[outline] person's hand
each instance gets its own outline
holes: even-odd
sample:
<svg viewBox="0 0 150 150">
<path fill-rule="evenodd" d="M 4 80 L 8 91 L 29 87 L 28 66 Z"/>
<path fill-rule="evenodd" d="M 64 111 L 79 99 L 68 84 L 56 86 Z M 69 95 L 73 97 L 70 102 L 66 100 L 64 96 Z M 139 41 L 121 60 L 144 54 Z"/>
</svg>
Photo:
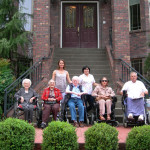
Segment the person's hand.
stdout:
<svg viewBox="0 0 150 150">
<path fill-rule="evenodd" d="M 24 98 L 21 96 L 20 102 L 23 103 L 24 102 Z"/>
<path fill-rule="evenodd" d="M 140 97 L 145 97 L 143 96 L 145 95 L 143 91 L 140 95 Z"/>
<path fill-rule="evenodd" d="M 35 98 L 36 97 L 32 97 L 30 100 L 30 103 L 32 103 Z"/>
<path fill-rule="evenodd" d="M 57 99 L 53 98 L 48 98 L 48 101 L 55 101 Z"/>
</svg>

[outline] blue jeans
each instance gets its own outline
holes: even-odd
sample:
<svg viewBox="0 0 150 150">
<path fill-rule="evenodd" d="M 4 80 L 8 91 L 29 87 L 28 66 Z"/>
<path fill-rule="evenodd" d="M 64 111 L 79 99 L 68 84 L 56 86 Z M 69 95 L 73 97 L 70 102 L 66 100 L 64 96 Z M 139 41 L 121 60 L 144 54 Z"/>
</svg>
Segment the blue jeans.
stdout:
<svg viewBox="0 0 150 150">
<path fill-rule="evenodd" d="M 78 109 L 79 117 L 79 122 L 82 121 L 84 121 L 84 110 L 83 101 L 80 99 L 79 98 L 75 99 L 71 98 L 68 102 L 68 105 L 70 110 L 71 116 L 71 120 L 76 121 L 77 121 L 76 112 L 75 106 L 76 107 L 77 105 Z"/>
</svg>

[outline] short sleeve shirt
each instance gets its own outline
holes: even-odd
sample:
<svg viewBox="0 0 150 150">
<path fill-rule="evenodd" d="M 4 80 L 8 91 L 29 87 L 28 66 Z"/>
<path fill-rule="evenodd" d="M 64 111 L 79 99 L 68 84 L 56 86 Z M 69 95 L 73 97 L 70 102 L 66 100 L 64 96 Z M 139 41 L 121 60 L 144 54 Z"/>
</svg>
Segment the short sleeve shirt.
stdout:
<svg viewBox="0 0 150 150">
<path fill-rule="evenodd" d="M 88 76 L 84 74 L 83 74 L 79 76 L 80 80 L 80 82 L 79 82 L 86 90 L 88 94 L 91 94 L 93 90 L 93 83 L 95 83 L 95 80 L 93 76 L 94 75 L 88 74 Z"/>
</svg>

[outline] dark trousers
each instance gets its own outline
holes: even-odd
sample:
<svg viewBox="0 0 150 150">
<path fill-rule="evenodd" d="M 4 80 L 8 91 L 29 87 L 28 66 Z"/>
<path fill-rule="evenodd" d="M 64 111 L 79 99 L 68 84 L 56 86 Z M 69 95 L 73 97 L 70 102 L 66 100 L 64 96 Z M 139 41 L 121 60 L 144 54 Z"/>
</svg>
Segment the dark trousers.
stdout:
<svg viewBox="0 0 150 150">
<path fill-rule="evenodd" d="M 27 122 L 32 122 L 33 120 L 33 113 L 34 105 L 29 103 L 25 103 L 25 102 L 21 104 L 18 105 L 22 106 L 24 112 L 25 120 L 29 121 Z"/>
<path fill-rule="evenodd" d="M 92 96 L 88 94 L 87 94 L 85 98 L 85 103 L 87 112 L 91 110 L 93 107 L 94 109 L 94 101 L 95 101 L 93 96 Z"/>
<path fill-rule="evenodd" d="M 57 104 L 44 104 L 44 107 L 42 117 L 42 122 L 48 123 L 47 122 L 49 117 L 51 112 L 52 112 L 53 116 L 53 119 L 56 120 L 57 114 L 59 112 L 60 104 L 56 103 Z"/>
</svg>

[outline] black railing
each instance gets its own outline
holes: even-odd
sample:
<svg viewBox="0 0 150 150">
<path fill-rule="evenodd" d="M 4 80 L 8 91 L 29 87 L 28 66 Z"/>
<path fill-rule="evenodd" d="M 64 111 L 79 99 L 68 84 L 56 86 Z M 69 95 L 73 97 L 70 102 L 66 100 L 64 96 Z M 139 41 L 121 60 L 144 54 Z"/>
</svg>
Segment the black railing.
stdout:
<svg viewBox="0 0 150 150">
<path fill-rule="evenodd" d="M 9 111 L 10 111 L 13 106 L 15 102 L 14 94 L 21 88 L 23 79 L 27 78 L 31 80 L 32 82 L 32 88 L 33 88 L 43 79 L 42 72 L 42 65 L 44 60 L 46 59 L 50 59 L 53 49 L 54 48 L 50 48 L 50 52 L 48 57 L 43 57 L 39 59 L 40 60 L 36 62 L 25 72 L 17 79 L 4 90 L 5 94 L 4 95 L 4 116 L 6 116 Z"/>
<path fill-rule="evenodd" d="M 122 72 L 120 80 L 125 83 L 126 82 L 128 81 L 130 77 L 130 73 L 132 72 L 136 72 L 138 77 L 138 80 L 142 81 L 148 90 L 149 94 L 150 94 L 150 81 L 149 81 L 143 76 L 133 68 L 127 63 L 123 60 L 120 58 L 121 62 L 121 66 Z"/>
</svg>

